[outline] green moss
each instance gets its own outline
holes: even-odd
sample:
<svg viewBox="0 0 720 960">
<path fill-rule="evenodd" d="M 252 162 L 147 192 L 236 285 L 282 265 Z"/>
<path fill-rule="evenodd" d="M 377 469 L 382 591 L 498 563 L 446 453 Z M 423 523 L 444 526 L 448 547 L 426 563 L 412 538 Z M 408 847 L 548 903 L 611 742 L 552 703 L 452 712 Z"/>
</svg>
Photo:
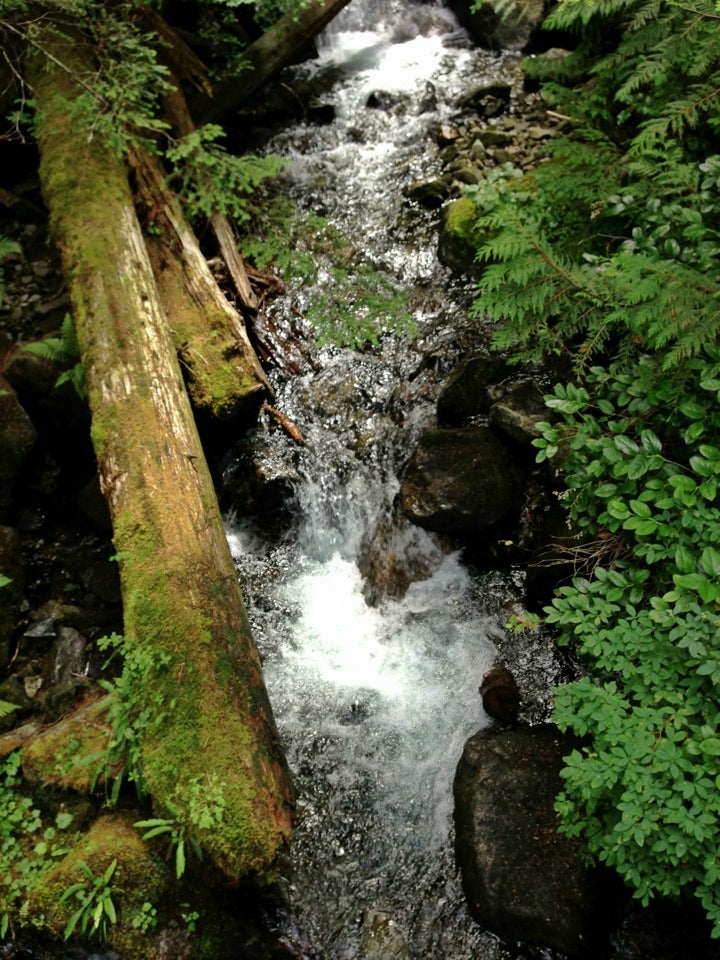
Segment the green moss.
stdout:
<svg viewBox="0 0 720 960">
<path fill-rule="evenodd" d="M 30 914 L 44 919 L 45 928 L 56 937 L 61 937 L 77 905 L 72 897 L 60 903 L 62 895 L 72 885 L 85 879 L 77 861 L 85 862 L 95 876 L 101 876 L 114 859 L 118 862 L 112 881 L 112 894 L 118 915 L 118 923 L 108 928 L 108 946 L 120 953 L 124 960 L 153 960 L 157 952 L 150 936 L 132 927 L 132 920 L 141 910 L 144 902 L 159 903 L 170 880 L 167 869 L 152 853 L 133 826 L 129 817 L 116 814 L 99 818 L 62 861 L 46 870 L 37 884 L 29 900 Z"/>
<path fill-rule="evenodd" d="M 445 230 L 456 239 L 463 240 L 469 244 L 473 243 L 473 232 L 477 217 L 477 209 L 469 197 L 461 197 L 448 205 L 445 216 Z"/>
<path fill-rule="evenodd" d="M 23 774 L 28 781 L 88 793 L 105 782 L 105 756 L 111 734 L 106 720 L 107 698 L 84 705 L 68 717 L 34 735 L 23 747 L 22 756 Z M 85 762 L 93 757 L 98 758 L 93 762 Z"/>
</svg>

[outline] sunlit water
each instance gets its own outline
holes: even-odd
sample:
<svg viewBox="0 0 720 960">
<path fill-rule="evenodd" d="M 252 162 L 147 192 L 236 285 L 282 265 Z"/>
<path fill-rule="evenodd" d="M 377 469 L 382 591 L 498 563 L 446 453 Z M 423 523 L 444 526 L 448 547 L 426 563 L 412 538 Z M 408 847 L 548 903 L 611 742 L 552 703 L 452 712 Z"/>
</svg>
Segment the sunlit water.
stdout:
<svg viewBox="0 0 720 960">
<path fill-rule="evenodd" d="M 387 270 L 407 290 L 420 330 L 415 348 L 388 340 L 378 353 L 359 355 L 333 348 L 315 356 L 313 371 L 277 381 L 278 404 L 305 433 L 306 445 L 290 454 L 302 479 L 297 492 L 297 523 L 286 537 L 263 537 L 261 527 L 227 522 L 228 539 L 239 569 L 272 703 L 298 792 L 300 820 L 283 889 L 287 905 L 280 922 L 282 937 L 302 956 L 328 958 L 436 957 L 445 960 L 496 960 L 524 955 L 507 949 L 469 920 L 453 863 L 452 780 L 465 740 L 487 722 L 478 695 L 478 681 L 496 656 L 495 642 L 507 617 L 504 608 L 518 584 L 473 579 L 456 554 L 443 552 L 433 538 L 419 530 L 407 535 L 414 551 L 426 554 L 428 572 L 401 598 L 369 607 L 357 563 L 363 541 L 380 517 L 387 516 L 399 485 L 397 475 L 417 433 L 434 415 L 434 402 L 417 371 L 424 347 L 467 308 L 467 294 L 456 290 L 436 257 L 436 216 L 407 204 L 402 191 L 414 177 L 431 176 L 438 159 L 431 128 L 452 115 L 463 91 L 503 71 L 503 58 L 473 50 L 446 10 L 432 4 L 353 0 L 322 38 L 319 59 L 296 69 L 313 77 L 332 67 L 339 77 L 325 99 L 335 106 L 335 122 L 322 128 L 302 123 L 278 134 L 266 149 L 290 157 L 284 188 L 305 208 L 322 212 L 378 267 Z M 370 93 L 398 98 L 388 111 L 367 108 Z"/>
</svg>

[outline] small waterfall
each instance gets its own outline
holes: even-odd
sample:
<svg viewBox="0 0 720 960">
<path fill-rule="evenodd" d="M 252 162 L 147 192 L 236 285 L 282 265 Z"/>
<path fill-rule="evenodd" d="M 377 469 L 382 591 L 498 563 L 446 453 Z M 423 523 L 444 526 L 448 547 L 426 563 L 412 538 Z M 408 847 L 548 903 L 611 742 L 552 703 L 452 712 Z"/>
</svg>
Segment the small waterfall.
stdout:
<svg viewBox="0 0 720 960">
<path fill-rule="evenodd" d="M 303 431 L 306 443 L 288 454 L 298 475 L 296 517 L 284 534 L 263 535 L 261 524 L 227 522 L 228 538 L 239 570 L 274 709 L 299 796 L 300 820 L 283 889 L 285 907 L 279 921 L 282 938 L 298 956 L 337 960 L 411 958 L 454 960 L 499 960 L 526 955 L 501 945 L 469 919 L 455 873 L 452 830 L 452 780 L 465 740 L 485 722 L 478 693 L 479 679 L 496 656 L 495 639 L 520 588 L 510 577 L 475 577 L 429 533 L 400 527 L 395 538 L 417 561 L 420 572 L 403 597 L 369 607 L 358 561 L 378 522 L 393 515 L 399 472 L 420 429 L 433 418 L 437 372 L 422 359 L 439 343 L 452 342 L 452 325 L 467 312 L 468 291 L 454 284 L 436 258 L 436 215 L 405 202 L 402 191 L 413 178 L 432 175 L 438 161 L 431 127 L 452 115 L 462 91 L 501 74 L 510 60 L 473 49 L 447 11 L 438 4 L 354 0 L 323 35 L 319 58 L 295 69 L 312 77 L 332 69 L 335 121 L 323 127 L 302 122 L 277 134 L 266 148 L 291 159 L 283 187 L 303 209 L 322 212 L 380 270 L 387 271 L 406 291 L 419 331 L 415 344 L 388 337 L 377 351 L 360 353 L 328 347 L 313 356 L 313 369 L 296 376 L 276 374 L 277 404 Z M 366 106 L 372 93 L 393 103 L 386 111 Z M 279 324 L 288 306 L 281 300 L 274 305 Z M 449 350 L 444 361 L 448 370 L 458 355 Z M 307 300 L 316 289 L 293 294 Z"/>
</svg>

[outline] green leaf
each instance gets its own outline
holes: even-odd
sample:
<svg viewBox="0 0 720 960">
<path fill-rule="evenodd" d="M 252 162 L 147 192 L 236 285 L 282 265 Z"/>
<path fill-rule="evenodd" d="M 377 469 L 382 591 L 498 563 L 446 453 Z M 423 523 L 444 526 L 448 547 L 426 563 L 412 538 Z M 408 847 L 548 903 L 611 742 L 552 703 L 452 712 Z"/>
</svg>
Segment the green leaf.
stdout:
<svg viewBox="0 0 720 960">
<path fill-rule="evenodd" d="M 686 574 L 695 572 L 696 568 L 696 560 L 694 555 L 685 546 L 678 546 L 675 552 L 675 565 L 680 574 Z"/>
<path fill-rule="evenodd" d="M 180 839 L 177 845 L 176 850 L 175 862 L 177 879 L 180 879 L 184 875 L 186 866 L 184 839 Z"/>
<path fill-rule="evenodd" d="M 700 744 L 700 749 L 705 755 L 715 757 L 720 757 L 720 737 L 713 737 L 703 740 Z"/>
<path fill-rule="evenodd" d="M 613 438 L 613 441 L 617 449 L 622 453 L 631 456 L 639 452 L 639 448 L 635 441 L 628 437 L 623 435 L 620 435 Z"/>
<path fill-rule="evenodd" d="M 701 565 L 706 574 L 711 577 L 720 577 L 720 551 L 712 547 L 708 546 L 702 551 L 701 560 Z"/>
<path fill-rule="evenodd" d="M 650 430 L 644 430 L 640 432 L 640 437 L 643 449 L 648 453 L 660 454 L 662 451 L 662 443 L 655 433 Z"/>
</svg>

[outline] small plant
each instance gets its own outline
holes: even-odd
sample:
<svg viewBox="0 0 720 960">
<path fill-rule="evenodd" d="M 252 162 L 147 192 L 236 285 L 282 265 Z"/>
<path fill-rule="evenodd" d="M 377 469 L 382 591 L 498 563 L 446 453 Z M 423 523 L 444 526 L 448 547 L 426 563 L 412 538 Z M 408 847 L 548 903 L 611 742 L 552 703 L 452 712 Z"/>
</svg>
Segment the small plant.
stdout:
<svg viewBox="0 0 720 960">
<path fill-rule="evenodd" d="M 178 881 L 184 875 L 187 861 L 186 856 L 186 843 L 191 845 L 198 859 L 202 859 L 202 852 L 197 842 L 187 836 L 187 832 L 178 819 L 174 818 L 153 818 L 135 822 L 134 826 L 138 829 L 144 830 L 143 839 L 147 841 L 157 837 L 164 836 L 169 842 L 169 849 L 174 860 L 176 877 Z"/>
<path fill-rule="evenodd" d="M 200 913 L 196 910 L 189 910 L 190 904 L 181 904 L 181 916 L 187 928 L 188 932 L 192 933 L 196 931 L 197 922 L 200 918 Z"/>
<path fill-rule="evenodd" d="M 139 929 L 143 934 L 155 928 L 157 924 L 157 909 L 150 901 L 145 901 L 132 918 L 131 925 L 134 929 Z"/>
<path fill-rule="evenodd" d="M 56 389 L 67 382 L 71 383 L 80 397 L 84 398 L 85 394 L 84 371 L 79 359 L 80 353 L 79 346 L 71 314 L 66 314 L 63 320 L 59 336 L 46 338 L 36 342 L 26 344 L 22 347 L 25 352 L 51 362 L 68 366 L 58 377 L 55 384 Z"/>
<path fill-rule="evenodd" d="M 77 864 L 84 876 L 83 880 L 71 885 L 62 895 L 59 900 L 60 905 L 71 898 L 75 898 L 80 904 L 69 920 L 64 931 L 64 939 L 68 940 L 78 926 L 82 935 L 90 938 L 97 937 L 103 942 L 107 940 L 108 925 L 117 923 L 117 914 L 112 895 L 111 883 L 117 867 L 117 860 L 113 859 L 102 875 L 95 876 L 89 866 L 82 860 L 78 860 Z"/>
<path fill-rule="evenodd" d="M 0 875 L 4 877 L 0 892 L 0 939 L 4 939 L 13 928 L 13 922 L 18 921 L 21 925 L 27 912 L 27 899 L 42 874 L 52 862 L 66 855 L 73 837 L 68 837 L 67 832 L 73 821 L 72 815 L 64 812 L 58 813 L 52 826 L 45 824 L 39 810 L 34 807 L 32 800 L 21 792 L 21 755 L 16 751 L 0 763 Z M 37 926 L 37 917 L 33 922 Z"/>
<path fill-rule="evenodd" d="M 151 654 L 147 651 L 127 644 L 123 636 L 114 633 L 98 639 L 97 644 L 101 651 L 119 652 L 123 658 L 123 669 L 119 676 L 111 680 L 100 680 L 98 685 L 110 695 L 107 715 L 111 728 L 111 734 L 107 749 L 93 753 L 76 762 L 85 767 L 103 761 L 98 770 L 98 778 L 104 770 L 110 786 L 108 801 L 114 805 L 118 800 L 123 785 L 126 780 L 134 784 L 139 801 L 143 801 L 147 797 L 142 774 L 141 737 L 151 723 L 156 722 L 161 718 L 165 706 L 160 699 L 138 704 L 137 693 L 140 684 L 155 671 L 164 669 L 170 661 L 169 655 Z"/>
<path fill-rule="evenodd" d="M 142 836 L 146 841 L 162 835 L 169 840 L 169 849 L 174 861 L 177 880 L 184 875 L 187 862 L 187 850 L 189 846 L 198 859 L 202 861 L 202 850 L 197 838 L 199 832 L 216 830 L 222 824 L 225 808 L 224 785 L 213 779 L 211 783 L 198 779 L 190 782 L 189 798 L 188 822 L 184 823 L 180 820 L 177 811 L 171 803 L 166 802 L 169 812 L 173 814 L 172 818 L 155 818 L 139 821 L 134 824 L 136 828 L 146 831 Z"/>
<path fill-rule="evenodd" d="M 182 200 L 189 218 L 210 217 L 216 212 L 232 216 L 237 223 L 242 223 L 249 218 L 247 199 L 264 180 L 277 175 L 286 162 L 278 157 L 235 156 L 227 152 L 218 141 L 225 136 L 223 129 L 215 124 L 206 124 L 167 147 L 166 156 L 175 169 L 171 181 Z"/>
<path fill-rule="evenodd" d="M 21 248 L 17 243 L 3 236 L 0 236 L 0 262 L 12 253 L 21 253 Z M 0 271 L 0 305 L 2 305 L 4 298 L 4 280 L 2 271 Z"/>
</svg>

